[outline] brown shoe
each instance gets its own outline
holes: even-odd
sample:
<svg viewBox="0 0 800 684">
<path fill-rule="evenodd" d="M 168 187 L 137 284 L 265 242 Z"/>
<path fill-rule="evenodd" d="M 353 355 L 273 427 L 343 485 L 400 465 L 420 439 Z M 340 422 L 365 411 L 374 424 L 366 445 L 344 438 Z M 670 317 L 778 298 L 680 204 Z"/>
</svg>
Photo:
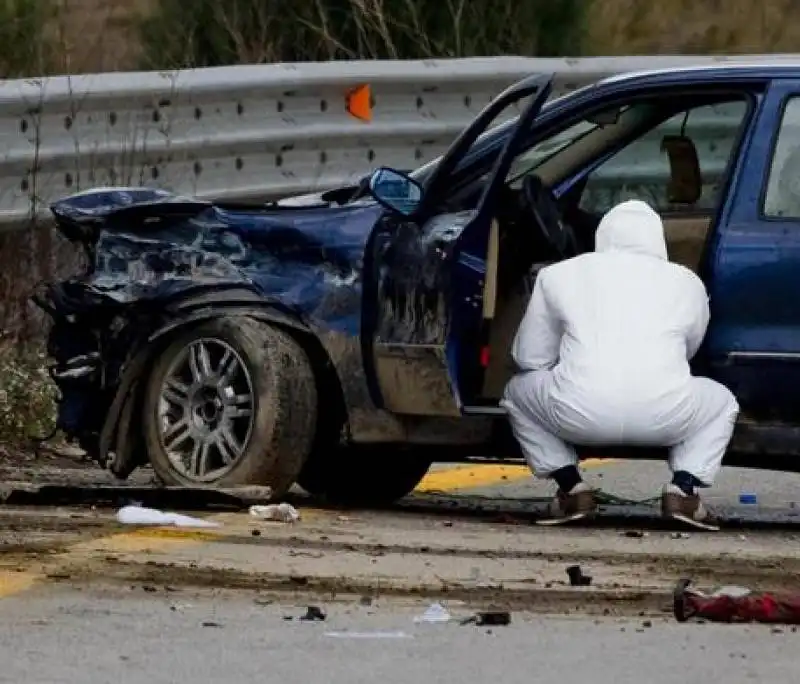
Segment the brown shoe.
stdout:
<svg viewBox="0 0 800 684">
<path fill-rule="evenodd" d="M 666 518 L 682 522 L 696 528 L 711 531 L 720 531 L 719 521 L 706 509 L 698 494 L 688 495 L 675 485 L 665 485 L 662 495 L 662 515 Z"/>
<path fill-rule="evenodd" d="M 597 504 L 593 490 L 586 483 L 579 483 L 568 493 L 558 492 L 556 497 L 549 507 L 548 517 L 535 522 L 539 525 L 558 525 L 594 516 L 597 512 Z"/>
</svg>

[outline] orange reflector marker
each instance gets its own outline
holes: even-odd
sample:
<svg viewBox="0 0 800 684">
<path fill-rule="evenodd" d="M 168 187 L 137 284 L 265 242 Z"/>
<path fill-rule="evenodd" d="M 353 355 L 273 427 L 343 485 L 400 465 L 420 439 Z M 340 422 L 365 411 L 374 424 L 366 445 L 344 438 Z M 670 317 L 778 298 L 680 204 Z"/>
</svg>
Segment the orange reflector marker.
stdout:
<svg viewBox="0 0 800 684">
<path fill-rule="evenodd" d="M 480 359 L 480 363 L 483 368 L 487 368 L 490 362 L 490 346 L 485 346 L 481 348 Z"/>
<path fill-rule="evenodd" d="M 368 122 L 372 120 L 372 103 L 371 88 L 367 83 L 356 87 L 347 93 L 345 100 L 346 111 L 353 117 L 363 121 Z"/>
</svg>

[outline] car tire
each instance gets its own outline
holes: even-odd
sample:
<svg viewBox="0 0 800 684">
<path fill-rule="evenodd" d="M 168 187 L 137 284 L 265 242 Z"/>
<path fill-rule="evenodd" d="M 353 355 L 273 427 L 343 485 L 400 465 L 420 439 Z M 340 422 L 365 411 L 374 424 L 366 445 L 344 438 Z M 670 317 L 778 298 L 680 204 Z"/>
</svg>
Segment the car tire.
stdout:
<svg viewBox="0 0 800 684">
<path fill-rule="evenodd" d="M 322 451 L 312 454 L 299 476 L 298 483 L 307 493 L 327 503 L 345 506 L 383 506 L 391 504 L 411 493 L 426 475 L 432 463 L 432 458 L 424 453 L 424 449 L 417 447 L 390 448 L 378 446 L 368 447 L 352 446 L 338 448 L 328 452 Z"/>
<path fill-rule="evenodd" d="M 312 370 L 305 352 L 290 335 L 272 326 L 244 317 L 220 317 L 202 323 L 176 336 L 156 358 L 146 384 L 143 409 L 143 430 L 149 459 L 156 474 L 166 485 L 228 487 L 255 485 L 271 487 L 273 498 L 282 497 L 294 483 L 310 452 L 316 421 L 317 393 Z M 209 468 L 202 474 L 201 463 Z"/>
</svg>

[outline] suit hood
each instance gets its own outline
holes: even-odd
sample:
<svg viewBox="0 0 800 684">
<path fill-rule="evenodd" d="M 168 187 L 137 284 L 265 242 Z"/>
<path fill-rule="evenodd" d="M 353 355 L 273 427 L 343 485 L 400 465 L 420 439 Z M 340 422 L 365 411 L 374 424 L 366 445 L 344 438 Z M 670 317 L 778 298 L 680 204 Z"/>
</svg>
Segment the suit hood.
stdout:
<svg viewBox="0 0 800 684">
<path fill-rule="evenodd" d="M 602 217 L 595 236 L 595 252 L 622 252 L 653 257 L 664 260 L 668 259 L 663 223 L 659 215 L 645 202 L 638 200 L 630 200 L 615 206 Z"/>
</svg>

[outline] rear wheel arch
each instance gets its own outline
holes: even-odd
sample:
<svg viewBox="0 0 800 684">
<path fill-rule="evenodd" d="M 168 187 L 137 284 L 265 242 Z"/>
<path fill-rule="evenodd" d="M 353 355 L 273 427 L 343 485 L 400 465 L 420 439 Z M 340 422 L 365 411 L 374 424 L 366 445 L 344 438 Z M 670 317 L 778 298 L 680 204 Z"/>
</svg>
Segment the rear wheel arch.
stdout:
<svg viewBox="0 0 800 684">
<path fill-rule="evenodd" d="M 318 449 L 338 440 L 347 421 L 347 412 L 340 379 L 327 352 L 318 337 L 302 320 L 268 304 L 242 306 L 241 300 L 225 301 L 217 298 L 212 302 L 199 298 L 192 301 L 181 302 L 174 309 L 179 316 L 155 331 L 148 338 L 148 342 L 125 367 L 116 395 L 105 421 L 99 444 L 99 461 L 108 463 L 112 472 L 119 478 L 125 479 L 138 467 L 147 463 L 144 449 L 141 420 L 146 380 L 143 375 L 174 340 L 192 327 L 222 316 L 248 318 L 274 327 L 290 336 L 301 348 L 308 358 L 317 388 L 318 403 L 316 432 L 312 449 Z M 114 458 L 109 461 L 109 451 L 115 451 Z"/>
<path fill-rule="evenodd" d="M 294 483 L 310 451 L 317 410 L 316 384 L 308 357 L 296 340 L 280 328 L 253 317 L 219 315 L 182 328 L 180 333 L 170 336 L 167 348 L 157 355 L 142 380 L 143 402 L 141 426 L 149 460 L 160 479 L 167 484 L 185 486 L 220 486 L 265 485 L 272 488 L 274 497 L 281 497 Z"/>
</svg>

